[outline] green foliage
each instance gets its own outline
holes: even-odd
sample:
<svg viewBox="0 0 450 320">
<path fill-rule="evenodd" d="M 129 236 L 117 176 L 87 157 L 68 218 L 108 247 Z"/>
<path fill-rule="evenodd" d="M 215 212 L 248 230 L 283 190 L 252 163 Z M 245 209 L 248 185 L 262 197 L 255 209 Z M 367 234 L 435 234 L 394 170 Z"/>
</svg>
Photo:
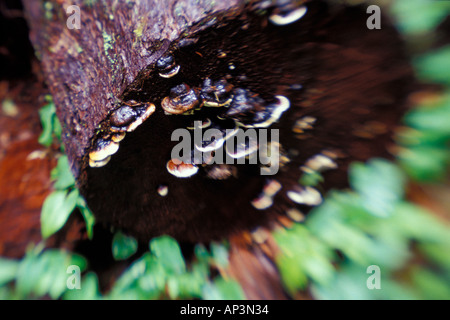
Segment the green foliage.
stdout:
<svg viewBox="0 0 450 320">
<path fill-rule="evenodd" d="M 203 287 L 202 294 L 203 299 L 208 300 L 245 300 L 245 295 L 242 289 L 239 284 L 235 281 L 231 280 L 227 280 L 220 278 L 215 280 L 212 283 L 208 283 Z"/>
<path fill-rule="evenodd" d="M 101 299 L 101 296 L 99 288 L 99 284 L 97 275 L 93 272 L 88 272 L 83 278 L 81 284 L 81 288 L 78 290 L 69 290 L 64 293 L 63 299 L 68 300 L 97 300 Z"/>
<path fill-rule="evenodd" d="M 276 241 L 283 251 L 283 254 L 278 257 L 277 262 L 282 279 L 288 292 L 294 296 L 297 291 L 306 289 L 308 282 L 308 278 L 313 279 L 319 283 L 328 281 L 333 276 L 334 270 L 331 261 L 335 254 L 330 248 L 314 236 L 304 225 L 296 224 L 293 228 L 287 231 L 279 232 L 274 234 Z"/>
<path fill-rule="evenodd" d="M 0 286 L 1 286 L 15 279 L 19 265 L 19 262 L 17 261 L 12 260 L 8 259 L 0 258 Z"/>
<path fill-rule="evenodd" d="M 443 274 L 439 275 L 426 269 L 415 267 L 411 274 L 413 286 L 416 288 L 422 288 L 422 298 L 430 300 L 448 300 L 450 296 L 450 286 L 448 285 L 450 282 L 450 274 Z"/>
<path fill-rule="evenodd" d="M 226 245 L 222 243 L 212 242 L 210 245 L 213 262 L 217 267 L 225 268 L 228 266 L 229 258 L 228 249 Z"/>
<path fill-rule="evenodd" d="M 51 179 L 54 183 L 53 187 L 58 190 L 64 190 L 75 187 L 75 179 L 71 172 L 69 163 L 67 155 L 63 155 L 58 159 L 57 166 L 51 171 Z"/>
<path fill-rule="evenodd" d="M 115 233 L 112 243 L 112 253 L 115 260 L 125 260 L 135 254 L 138 248 L 138 244 L 137 240 L 132 237 L 124 235 L 121 231 Z"/>
<path fill-rule="evenodd" d="M 89 239 L 93 239 L 93 234 L 95 222 L 95 218 L 93 213 L 88 207 L 85 200 L 82 196 L 81 196 L 77 198 L 77 203 L 76 207 L 81 213 L 84 219 L 86 226 L 86 231 Z"/>
<path fill-rule="evenodd" d="M 58 165 L 51 171 L 51 177 L 54 182 L 53 186 L 55 190 L 46 198 L 43 205 L 41 215 L 41 229 L 43 238 L 45 239 L 51 236 L 58 231 L 64 226 L 72 212 L 76 209 L 80 211 L 85 221 L 88 237 L 92 240 L 95 221 L 94 215 L 88 207 L 84 199 L 79 192 L 75 185 L 75 180 L 70 170 L 68 160 L 66 155 L 62 155 L 58 160 Z"/>
<path fill-rule="evenodd" d="M 243 298 L 242 291 L 236 283 L 231 281 L 226 281 L 219 277 L 212 280 L 210 272 L 211 264 L 218 260 L 217 256 L 221 256 L 219 260 L 223 264 L 222 247 L 215 247 L 216 254 L 211 253 L 201 245 L 197 245 L 195 249 L 195 259 L 188 267 L 178 244 L 173 238 L 166 236 L 153 239 L 150 243 L 150 251 L 134 262 L 120 277 L 116 282 L 110 293 L 104 296 L 105 299 L 186 299 L 190 298 L 207 299 L 213 299 L 219 297 L 233 297 L 233 299 Z"/>
<path fill-rule="evenodd" d="M 363 269 L 361 265 L 346 261 L 339 265 L 339 269 L 335 274 L 331 281 L 325 284 L 311 284 L 311 291 L 314 297 L 321 300 L 376 300 L 410 300 L 418 298 L 408 290 L 408 288 L 402 287 L 399 283 L 386 278 L 382 268 L 381 286 L 381 290 L 369 290 L 366 285 L 366 281 L 369 276 L 366 272 L 366 267 Z"/>
<path fill-rule="evenodd" d="M 77 203 L 77 198 L 79 197 L 79 193 L 77 188 L 69 193 L 66 190 L 62 191 L 58 190 L 53 192 L 48 196 L 44 202 L 42 209 L 41 218 L 41 232 L 44 239 L 49 237 L 61 229 L 64 225 L 68 219 L 70 215 L 75 208 Z"/>
<path fill-rule="evenodd" d="M 433 31 L 435 27 L 444 20 L 446 16 L 450 13 L 450 3 L 447 1 L 423 0 L 391 0 L 391 13 L 396 17 L 398 29 L 402 32 L 410 35 L 427 33 Z"/>
<path fill-rule="evenodd" d="M 50 96 L 46 97 L 48 103 L 43 107 L 39 111 L 39 113 L 43 130 L 38 140 L 39 143 L 47 147 L 51 146 L 55 140 L 60 141 L 61 137 L 62 128 L 60 123 L 56 115 L 56 109 L 54 104 Z"/>
<path fill-rule="evenodd" d="M 441 83 L 446 85 L 450 85 L 450 79 L 449 75 L 450 65 L 450 45 L 447 46 L 422 56 L 418 57 L 414 62 L 418 73 L 421 78 L 425 80 L 430 80 L 437 83 Z"/>
<path fill-rule="evenodd" d="M 110 292 L 102 295 L 99 289 L 98 279 L 95 273 L 89 272 L 83 278 L 80 290 L 69 290 L 64 293 L 63 299 L 91 300 L 96 299 L 114 300 L 159 299 L 220 299 L 224 298 L 235 299 L 244 299 L 243 291 L 235 281 L 226 281 L 219 277 L 211 279 L 210 269 L 215 257 L 203 245 L 197 245 L 195 249 L 195 259 L 188 267 L 178 244 L 172 237 L 162 236 L 151 241 L 149 245 L 150 251 L 145 253 L 130 265 L 115 282 Z"/>
<path fill-rule="evenodd" d="M 303 174 L 299 181 L 301 185 L 305 186 L 309 186 L 313 187 L 318 185 L 324 181 L 323 177 L 320 172 L 315 171 L 311 171 L 313 172 L 308 172 Z"/>
<path fill-rule="evenodd" d="M 3 285 L 0 289 L 0 296 L 2 291 L 5 299 L 24 299 L 49 297 L 53 299 L 59 299 L 67 290 L 67 268 L 72 265 L 76 265 L 82 270 L 86 269 L 87 264 L 86 260 L 80 256 L 69 253 L 63 250 L 50 249 L 44 250 L 42 245 L 29 249 L 25 257 L 20 261 L 5 259 L 0 259 L 0 286 Z"/>
<path fill-rule="evenodd" d="M 395 203 L 404 196 L 405 177 L 403 173 L 400 169 L 388 162 L 380 160 L 371 161 L 370 166 L 366 166 L 360 163 L 353 163 L 350 169 L 350 182 L 351 186 L 361 197 L 361 203 L 367 211 L 377 216 L 383 217 L 388 216 L 392 213 Z"/>
<path fill-rule="evenodd" d="M 365 165 L 356 162 L 350 169 L 349 176 L 353 190 L 331 192 L 321 206 L 314 209 L 308 216 L 304 225 L 295 225 L 292 229 L 280 231 L 274 235 L 283 253 L 276 260 L 287 291 L 294 295 L 296 291 L 304 289 L 310 284 L 316 297 L 326 299 L 418 299 L 431 297 L 433 290 L 428 287 L 436 283 L 436 297 L 449 299 L 449 285 L 436 281 L 414 281 L 415 287 L 411 288 L 404 284 L 395 277 L 396 273 L 409 265 L 412 254 L 410 250 L 413 243 L 418 243 L 421 254 L 434 263 L 435 267 L 434 273 L 417 265 L 418 275 L 428 275 L 418 279 L 436 279 L 450 277 L 450 252 L 450 228 L 444 225 L 425 210 L 403 199 L 404 176 L 398 166 L 385 160 L 373 160 Z M 382 290 L 369 290 L 366 286 L 367 275 L 366 268 L 371 265 L 377 265 L 382 269 Z"/>
<path fill-rule="evenodd" d="M 57 166 L 51 171 L 51 180 L 54 182 L 53 187 L 55 189 L 46 199 L 43 205 L 41 215 L 41 232 L 44 239 L 48 238 L 58 231 L 64 226 L 72 212 L 76 209 L 80 211 L 85 221 L 88 237 L 92 240 L 95 221 L 94 216 L 76 187 L 76 182 L 71 170 L 67 155 L 61 155 L 58 159 Z M 61 126 L 56 115 L 56 108 L 50 96 L 46 97 L 48 103 L 39 110 L 43 131 L 38 141 L 44 146 L 49 147 L 54 144 L 58 144 L 63 152 L 63 145 L 61 141 Z"/>
<path fill-rule="evenodd" d="M 442 180 L 446 175 L 450 161 L 450 125 L 447 123 L 450 118 L 450 90 L 434 101 L 431 101 L 414 109 L 405 116 L 405 122 L 411 129 L 398 136 L 398 142 L 404 147 L 399 155 L 399 161 L 402 166 L 413 179 L 424 182 Z M 447 58 L 450 62 L 450 53 Z"/>
<path fill-rule="evenodd" d="M 159 238 L 153 239 L 150 243 L 150 249 L 155 256 L 160 262 L 164 269 L 170 273 L 177 274 L 183 273 L 186 269 L 186 265 L 179 246 L 177 242 L 169 236 L 164 236 Z"/>
</svg>

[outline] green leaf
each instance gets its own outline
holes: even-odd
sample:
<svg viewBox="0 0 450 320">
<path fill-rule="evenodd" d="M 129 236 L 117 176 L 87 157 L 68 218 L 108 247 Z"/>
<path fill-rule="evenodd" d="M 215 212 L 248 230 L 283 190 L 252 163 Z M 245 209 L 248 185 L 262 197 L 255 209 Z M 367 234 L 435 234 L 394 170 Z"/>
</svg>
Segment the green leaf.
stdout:
<svg viewBox="0 0 450 320">
<path fill-rule="evenodd" d="M 295 257 L 291 257 L 286 255 L 283 255 L 277 258 L 277 263 L 278 269 L 280 273 L 282 282 L 288 293 L 293 297 L 297 291 L 305 289 L 308 283 L 308 279 L 307 276 L 302 268 L 299 268 L 299 262 Z"/>
<path fill-rule="evenodd" d="M 367 286 L 367 280 L 370 274 L 366 273 L 368 265 L 361 265 L 350 262 L 345 262 L 341 264 L 339 271 L 330 283 L 322 284 L 314 283 L 310 289 L 316 299 L 327 300 L 361 300 L 394 299 L 402 300 L 407 299 L 418 299 L 415 295 L 411 294 L 410 290 L 391 280 L 387 277 L 382 276 L 386 273 L 384 269 L 381 269 L 381 289 L 370 290 Z"/>
<path fill-rule="evenodd" d="M 55 250 L 48 250 L 40 256 L 43 266 L 43 268 L 34 288 L 34 293 L 39 297 L 49 294 L 52 299 L 56 299 L 60 297 L 67 288 L 67 275 L 66 273 L 68 265 L 70 261 L 70 256 L 61 251 Z"/>
<path fill-rule="evenodd" d="M 0 258 L 0 286 L 1 286 L 15 279 L 19 265 L 19 262 L 14 260 L 2 258 Z"/>
<path fill-rule="evenodd" d="M 68 158 L 65 154 L 58 159 L 57 166 L 52 170 L 51 175 L 52 179 L 56 181 L 53 187 L 58 190 L 62 190 L 66 189 L 75 185 L 75 179 L 70 169 Z"/>
<path fill-rule="evenodd" d="M 396 140 L 400 145 L 413 149 L 417 147 L 436 147 L 444 149 L 446 144 L 450 137 L 450 134 L 446 134 L 439 130 L 427 129 L 428 128 L 417 130 L 412 128 L 403 132 L 402 132 L 396 136 Z M 447 118 L 450 118 L 450 114 L 449 114 Z"/>
<path fill-rule="evenodd" d="M 448 121 L 450 117 L 450 94 L 447 93 L 435 101 L 428 103 L 413 110 L 406 114 L 404 121 L 407 125 L 412 127 L 417 130 L 424 131 L 428 131 L 436 135 L 440 135 L 446 137 L 450 137 L 450 127 Z"/>
<path fill-rule="evenodd" d="M 66 300 L 96 300 L 101 298 L 100 294 L 98 278 L 96 274 L 92 272 L 88 272 L 83 278 L 81 285 L 81 289 L 77 289 L 69 290 L 64 294 L 63 298 Z"/>
<path fill-rule="evenodd" d="M 432 216 L 432 214 L 426 210 L 414 204 L 406 202 L 400 202 L 396 209 L 396 214 L 392 223 L 398 226 L 398 232 L 410 239 L 417 241 L 421 244 L 429 244 L 442 245 L 450 247 L 450 228 Z M 442 257 L 449 255 L 444 253 L 443 252 Z"/>
<path fill-rule="evenodd" d="M 53 130 L 54 120 L 53 120 L 56 116 L 55 112 L 56 112 L 55 106 L 53 103 L 49 103 L 43 107 L 39 110 L 39 113 L 43 130 L 38 140 L 39 143 L 47 147 L 49 147 L 53 142 Z"/>
<path fill-rule="evenodd" d="M 203 291 L 202 295 L 204 300 L 245 300 L 245 295 L 240 285 L 235 281 L 229 280 L 225 280 L 222 278 L 218 278 L 212 283 L 208 283 L 203 287 Z"/>
<path fill-rule="evenodd" d="M 422 56 L 416 59 L 414 62 L 417 72 L 421 78 L 448 85 L 450 85 L 450 79 L 449 75 L 450 65 L 450 45 L 444 47 Z"/>
<path fill-rule="evenodd" d="M 154 257 L 149 253 L 145 253 L 142 257 L 132 263 L 132 265 L 126 270 L 123 273 L 115 283 L 112 289 L 110 294 L 111 298 L 115 299 L 120 298 L 126 293 L 137 288 L 137 284 L 140 279 L 145 275 L 149 267 L 151 268 Z"/>
<path fill-rule="evenodd" d="M 312 186 L 312 187 L 316 186 L 320 183 L 324 181 L 324 179 L 321 173 L 319 172 L 314 171 L 312 172 L 304 173 L 301 177 L 299 182 L 300 182 L 301 185 L 306 186 Z"/>
<path fill-rule="evenodd" d="M 441 243 L 422 243 L 418 245 L 420 251 L 424 253 L 428 258 L 443 269 L 446 270 L 450 270 L 450 254 L 449 250 L 450 246 L 450 243 L 447 238 L 447 241 L 441 241 Z M 447 234 L 450 234 L 450 230 L 447 230 Z"/>
<path fill-rule="evenodd" d="M 416 268 L 412 274 L 412 280 L 414 284 L 414 287 L 420 290 L 420 293 L 424 299 L 431 300 L 450 300 L 450 277 L 436 274 L 428 270 Z"/>
<path fill-rule="evenodd" d="M 183 274 L 174 276 L 177 284 L 176 283 L 178 293 L 177 298 L 181 299 L 194 298 L 201 298 L 203 288 L 208 280 L 208 271 L 203 268 L 194 267 L 192 272 L 188 272 Z M 170 290 L 169 286 L 169 293 L 171 293 Z"/>
<path fill-rule="evenodd" d="M 447 165 L 449 162 L 450 153 L 448 149 L 439 147 L 425 146 L 415 146 L 411 148 L 402 150 L 397 157 L 401 165 L 412 179 L 422 182 L 428 182 L 442 180 L 442 179 L 447 171 Z"/>
<path fill-rule="evenodd" d="M 445 1 L 421 0 L 396 0 L 391 2 L 391 12 L 396 16 L 397 24 L 401 31 L 410 34 L 418 34 L 432 31 L 439 23 L 443 21 L 450 11 L 450 5 Z"/>
<path fill-rule="evenodd" d="M 211 258 L 210 254 L 206 248 L 203 244 L 197 244 L 194 249 L 195 255 L 198 260 L 199 261 L 207 264 L 209 259 Z"/>
<path fill-rule="evenodd" d="M 450 95 L 447 91 L 440 99 L 433 99 L 408 113 L 405 117 L 405 122 L 412 128 L 399 135 L 397 141 L 407 148 L 402 148 L 398 155 L 398 159 L 401 165 L 412 179 L 422 182 L 432 182 L 441 181 L 446 175 L 450 161 L 450 151 L 447 144 L 450 140 L 450 127 L 447 120 L 450 119 Z"/>
<path fill-rule="evenodd" d="M 409 256 L 407 239 L 398 229 L 398 225 L 393 221 L 397 214 L 398 204 L 394 206 L 391 217 L 387 218 L 381 218 L 369 213 L 359 195 L 348 192 L 333 192 L 328 196 L 323 204 L 312 211 L 307 218 L 306 225 L 309 231 L 316 237 L 325 243 L 331 248 L 338 250 L 346 257 L 352 261 L 361 264 L 376 264 L 385 267 L 396 268 L 402 265 Z"/>
<path fill-rule="evenodd" d="M 85 259 L 80 256 L 70 254 L 61 250 L 51 249 L 41 252 L 41 248 L 37 247 L 27 252 L 25 257 L 20 263 L 17 274 L 16 281 L 16 290 L 19 298 L 23 299 L 26 298 L 49 296 L 53 299 L 58 299 L 67 290 L 67 268 L 71 265 L 75 265 L 79 266 L 81 271 L 85 269 L 86 265 Z"/>
<path fill-rule="evenodd" d="M 36 252 L 36 248 L 27 253 L 23 260 L 21 262 L 18 269 L 16 280 L 16 284 L 15 288 L 19 298 L 25 298 L 30 296 L 36 286 L 38 280 L 42 278 L 43 273 L 45 269 L 45 262 L 43 259 L 39 259 L 39 252 Z"/>
<path fill-rule="evenodd" d="M 86 225 L 86 229 L 88 237 L 91 241 L 93 239 L 93 235 L 95 223 L 95 217 L 93 213 L 88 207 L 84 198 L 80 195 L 77 200 L 77 207 L 80 211 L 84 219 Z"/>
<path fill-rule="evenodd" d="M 133 237 L 124 235 L 123 233 L 119 231 L 114 236 L 112 242 L 112 253 L 115 260 L 125 260 L 132 256 L 132 255 L 136 253 L 138 246 L 137 240 Z"/>
<path fill-rule="evenodd" d="M 67 195 L 68 191 L 55 191 L 48 196 L 44 202 L 42 209 L 41 216 L 41 230 L 43 238 L 46 239 L 61 229 L 67 221 L 70 215 L 75 208 L 79 193 L 77 189 L 75 189 Z"/>
<path fill-rule="evenodd" d="M 350 178 L 350 186 L 361 195 L 363 204 L 368 211 L 376 216 L 383 217 L 389 216 L 392 212 L 395 205 L 404 195 L 404 190 L 405 178 L 403 172 L 395 165 L 385 160 L 377 159 L 371 161 L 366 165 L 359 163 L 352 163 L 349 174 Z"/>
<path fill-rule="evenodd" d="M 177 241 L 172 238 L 168 236 L 164 236 L 151 240 L 150 245 L 150 249 L 153 254 L 157 257 L 164 268 L 168 273 L 172 273 L 179 274 L 186 270 L 186 265 L 179 246 Z"/>
<path fill-rule="evenodd" d="M 50 249 L 41 254 L 40 258 L 44 263 L 44 268 L 40 277 L 34 289 L 34 293 L 39 297 L 48 294 L 53 299 L 59 299 L 67 289 L 67 281 L 68 277 L 67 270 L 69 266 L 74 265 L 78 266 L 81 271 L 85 269 L 86 263 L 84 259 L 79 256 L 73 255 L 61 250 L 56 250 Z"/>
<path fill-rule="evenodd" d="M 280 272 L 283 283 L 288 292 L 293 296 L 299 290 L 305 289 L 308 283 L 308 278 L 320 283 L 324 282 L 328 282 L 333 275 L 334 269 L 330 261 L 333 256 L 331 249 L 316 238 L 304 225 L 296 224 L 291 229 L 279 231 L 274 234 L 275 239 L 281 250 L 281 254 L 276 257 L 276 263 Z"/>
<path fill-rule="evenodd" d="M 148 299 L 155 299 L 161 296 L 164 292 L 167 278 L 166 273 L 163 267 L 155 257 L 151 256 L 151 257 L 148 261 L 146 270 L 143 276 L 138 279 L 138 284 L 140 289 L 146 294 Z"/>
<path fill-rule="evenodd" d="M 217 242 L 212 242 L 210 246 L 211 248 L 211 252 L 213 259 L 217 266 L 225 268 L 228 264 L 229 263 L 228 256 L 228 251 L 226 247 L 222 244 L 216 243 Z"/>
<path fill-rule="evenodd" d="M 11 288 L 7 286 L 0 286 L 0 301 L 7 300 L 14 300 L 15 298 Z"/>
<path fill-rule="evenodd" d="M 53 127 L 53 131 L 54 137 L 55 137 L 57 141 L 61 143 L 62 131 L 62 127 L 60 122 L 55 112 L 55 116 L 53 118 L 53 124 L 52 122 Z"/>
</svg>

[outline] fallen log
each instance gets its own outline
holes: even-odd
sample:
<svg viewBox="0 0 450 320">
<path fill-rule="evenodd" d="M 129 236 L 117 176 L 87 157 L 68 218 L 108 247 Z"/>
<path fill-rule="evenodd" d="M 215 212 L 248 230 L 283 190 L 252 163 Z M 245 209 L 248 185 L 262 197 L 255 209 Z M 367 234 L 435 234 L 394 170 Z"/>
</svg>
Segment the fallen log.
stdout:
<svg viewBox="0 0 450 320">
<path fill-rule="evenodd" d="M 47 1 L 25 0 L 24 4 L 34 46 L 41 61 L 63 128 L 63 142 L 79 187 L 99 222 L 117 227 L 144 241 L 161 234 L 168 234 L 182 241 L 196 242 L 218 239 L 262 226 L 271 226 L 278 216 L 294 216 L 292 210 L 305 212 L 322 201 L 321 194 L 330 188 L 346 186 L 346 171 L 350 162 L 378 156 L 389 157 L 388 147 L 392 139 L 392 133 L 407 106 L 406 99 L 413 86 L 413 77 L 399 37 L 389 21 L 382 17 L 382 30 L 371 30 L 366 27 L 367 14 L 364 6 L 347 6 L 326 1 L 160 1 L 154 0 L 118 1 Z M 279 130 L 279 141 L 270 141 L 281 153 L 275 161 L 280 170 L 273 176 L 262 176 L 263 164 L 221 164 L 178 162 L 171 155 L 178 142 L 171 139 L 174 130 L 192 128 L 194 121 L 200 121 L 205 128 L 214 128 L 223 132 L 234 129 Z M 325 183 L 318 189 L 301 187 L 298 182 L 302 174 L 324 169 Z M 233 137 L 225 135 L 222 140 L 204 138 L 192 150 L 219 152 L 219 148 Z M 80 10 L 80 29 L 68 29 L 66 9 L 75 4 Z M 233 159 L 250 157 L 251 145 L 241 149 L 237 146 L 224 152 Z"/>
</svg>

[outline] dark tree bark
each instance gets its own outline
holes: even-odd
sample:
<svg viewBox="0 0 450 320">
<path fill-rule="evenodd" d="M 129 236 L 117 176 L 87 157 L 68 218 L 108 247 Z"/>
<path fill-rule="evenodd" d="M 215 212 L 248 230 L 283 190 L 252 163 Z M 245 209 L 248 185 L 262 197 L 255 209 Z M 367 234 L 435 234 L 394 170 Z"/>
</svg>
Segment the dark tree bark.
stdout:
<svg viewBox="0 0 450 320">
<path fill-rule="evenodd" d="M 184 241 L 195 242 L 221 238 L 260 226 L 269 226 L 292 207 L 306 211 L 318 201 L 306 201 L 290 196 L 290 191 L 302 192 L 298 181 L 306 166 L 318 166 L 308 161 L 321 154 L 339 168 L 325 173 L 325 182 L 319 191 L 346 186 L 346 171 L 350 161 L 367 159 L 374 156 L 390 156 L 387 150 L 394 129 L 406 107 L 406 98 L 411 89 L 413 77 L 395 29 L 383 17 L 382 30 L 368 30 L 364 6 L 347 7 L 331 1 L 249 1 L 159 1 L 43 1 L 27 0 L 25 4 L 33 42 L 43 66 L 63 127 L 63 141 L 80 188 L 99 221 L 114 225 L 145 241 L 164 232 Z M 180 178 L 170 173 L 173 163 L 167 168 L 174 142 L 170 140 L 174 129 L 189 127 L 193 120 L 215 119 L 223 129 L 231 123 L 257 123 L 256 117 L 273 116 L 278 96 L 285 97 L 290 106 L 270 128 L 280 130 L 281 170 L 273 177 L 260 176 L 260 165 L 198 166 L 198 173 L 190 178 Z M 81 30 L 70 30 L 66 26 L 68 4 L 77 4 L 81 10 Z M 230 91 L 223 94 L 231 99 L 220 108 L 210 108 L 211 104 L 220 102 L 218 84 L 207 86 L 207 79 L 223 82 Z M 276 22 L 286 13 L 301 13 L 304 2 L 308 11 L 293 23 Z M 104 152 L 117 147 L 110 141 L 121 140 L 125 131 L 130 131 L 120 145 L 120 150 L 106 163 Z M 171 109 L 181 107 L 197 111 L 192 115 L 177 115 Z M 268 198 L 261 195 L 265 186 L 275 186 L 276 193 Z M 128 116 L 142 125 L 131 131 Z M 211 99 L 205 91 L 214 86 Z M 245 103 L 239 104 L 239 95 Z"/>
<path fill-rule="evenodd" d="M 214 4 L 210 1 L 179 1 L 175 0 L 159 1 L 146 0 L 142 1 L 45 1 L 25 0 L 24 3 L 31 32 L 30 36 L 47 77 L 47 82 L 58 110 L 58 115 L 64 128 L 63 142 L 67 148 L 66 152 L 69 156 L 75 176 L 80 177 L 83 159 L 99 125 L 122 97 L 123 92 L 135 79 L 138 73 L 153 63 L 167 51 L 171 41 L 175 40 L 187 27 L 204 18 L 207 14 L 226 9 L 238 4 L 239 0 L 218 1 Z M 65 12 L 71 4 L 80 7 L 81 29 L 71 29 L 67 28 L 67 21 L 74 11 Z"/>
</svg>

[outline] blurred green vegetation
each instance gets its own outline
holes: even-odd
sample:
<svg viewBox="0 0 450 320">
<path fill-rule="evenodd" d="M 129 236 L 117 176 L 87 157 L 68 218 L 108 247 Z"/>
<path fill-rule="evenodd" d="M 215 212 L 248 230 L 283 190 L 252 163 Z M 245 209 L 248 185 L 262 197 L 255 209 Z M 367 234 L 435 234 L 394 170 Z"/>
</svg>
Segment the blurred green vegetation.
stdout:
<svg viewBox="0 0 450 320">
<path fill-rule="evenodd" d="M 367 163 L 354 163 L 349 170 L 350 190 L 329 192 L 323 204 L 310 212 L 304 222 L 295 224 L 289 229 L 277 230 L 273 234 L 281 250 L 275 261 L 287 292 L 294 298 L 301 291 L 309 289 L 315 299 L 450 299 L 450 229 L 448 224 L 423 208 L 408 201 L 405 197 L 407 183 L 411 181 L 438 184 L 448 179 L 450 132 L 450 46 L 413 57 L 413 64 L 420 79 L 427 82 L 441 84 L 444 88 L 441 97 L 418 106 L 405 115 L 404 124 L 409 128 L 398 135 L 397 142 L 401 148 L 397 160 L 393 162 L 382 159 L 373 159 Z M 212 243 L 207 247 L 197 244 L 193 258 L 186 262 L 176 241 L 167 235 L 151 240 L 147 252 L 135 260 L 119 278 L 107 294 L 100 293 L 97 275 L 89 269 L 89 262 L 79 255 L 61 250 L 45 248 L 45 243 L 31 245 L 25 257 L 20 260 L 0 258 L 0 299 L 29 299 L 47 297 L 57 299 L 245 299 L 243 291 L 237 282 L 223 278 L 211 271 L 226 267 L 228 263 L 227 243 Z M 76 188 L 66 155 L 61 155 L 52 174 L 55 190 L 43 204 L 41 220 L 44 240 L 61 229 L 76 208 L 85 218 L 89 238 L 93 237 L 94 217 Z M 392 13 L 406 41 L 414 41 L 415 37 L 433 33 L 436 27 L 450 12 L 450 2 L 427 0 L 390 0 Z M 40 143 L 48 147 L 55 143 L 60 144 L 61 128 L 56 116 L 54 104 L 50 101 L 40 112 L 43 128 Z M 137 241 L 117 231 L 113 239 L 110 252 L 116 260 L 125 260 L 137 254 Z M 71 265 L 77 265 L 83 273 L 80 290 L 68 290 L 66 283 L 69 275 L 66 270 Z M 319 185 L 324 181 L 320 173 L 308 173 L 301 178 L 300 183 L 309 186 Z M 372 274 L 371 266 L 377 266 L 380 273 L 380 289 L 369 289 L 368 279 Z"/>
<path fill-rule="evenodd" d="M 277 260 L 285 286 L 292 295 L 310 285 L 314 297 L 324 299 L 450 299 L 450 228 L 424 209 L 403 199 L 405 175 L 398 165 L 382 159 L 375 159 L 366 164 L 354 163 L 350 170 L 350 179 L 352 190 L 330 192 L 323 204 L 309 213 L 304 223 L 295 225 L 293 228 L 276 232 L 275 237 L 283 253 Z M 367 268 L 372 265 L 379 266 L 381 273 L 381 290 L 369 290 L 365 283 L 371 274 L 367 272 Z M 416 262 L 413 258 L 419 256 L 423 261 Z"/>
</svg>

